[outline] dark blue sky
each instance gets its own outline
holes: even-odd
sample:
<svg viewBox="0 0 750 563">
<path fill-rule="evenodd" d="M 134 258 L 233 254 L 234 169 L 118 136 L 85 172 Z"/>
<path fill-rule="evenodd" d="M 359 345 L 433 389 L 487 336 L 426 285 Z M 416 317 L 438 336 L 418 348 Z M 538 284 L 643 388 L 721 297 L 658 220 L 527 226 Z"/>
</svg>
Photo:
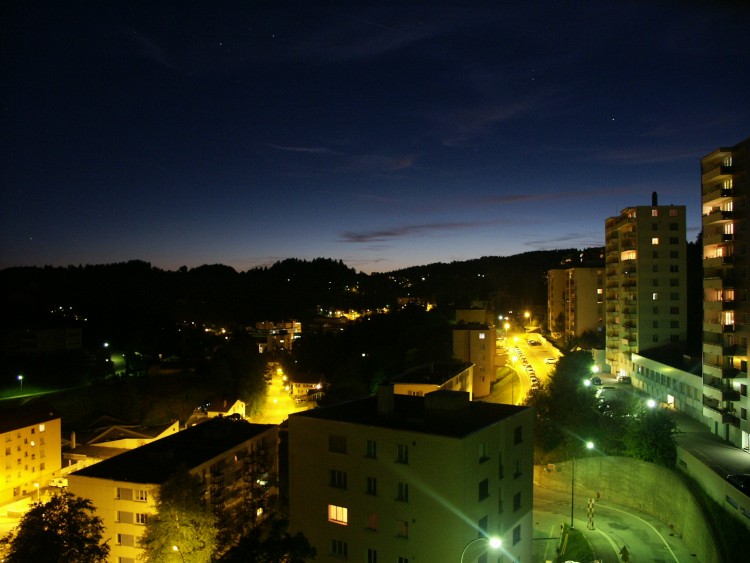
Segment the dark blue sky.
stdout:
<svg viewBox="0 0 750 563">
<path fill-rule="evenodd" d="M 648 2 L 630 1 L 438 3 L 427 2 L 247 2 L 37 2 L 10 0 L 2 6 L 2 196 L 0 210 L 0 266 L 108 263 L 140 258 L 165 269 L 223 262 L 241 271 L 287 258 L 331 257 L 366 272 L 535 250 L 603 245 L 605 219 L 629 205 L 649 205 L 652 191 L 658 191 L 660 204 L 688 205 L 689 240 L 696 237 L 700 223 L 700 158 L 718 147 L 734 144 L 750 136 L 750 9 L 742 2 Z"/>
</svg>

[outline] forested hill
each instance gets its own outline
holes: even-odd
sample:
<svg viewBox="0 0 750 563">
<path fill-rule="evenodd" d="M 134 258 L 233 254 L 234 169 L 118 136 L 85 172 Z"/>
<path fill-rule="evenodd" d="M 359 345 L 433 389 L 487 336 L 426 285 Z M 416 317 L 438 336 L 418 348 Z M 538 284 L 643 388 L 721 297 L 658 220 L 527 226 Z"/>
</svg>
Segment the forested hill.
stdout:
<svg viewBox="0 0 750 563">
<path fill-rule="evenodd" d="M 546 299 L 546 271 L 570 260 L 578 263 L 581 250 L 570 249 L 532 252 L 506 257 L 487 257 L 461 262 L 430 264 L 387 273 L 364 274 L 346 266 L 342 261 L 320 258 L 311 261 L 288 259 L 267 267 L 240 272 L 223 265 L 208 265 L 171 271 L 161 270 L 142 260 L 111 264 L 61 267 L 19 267 L 0 270 L 0 290 L 3 325 L 7 327 L 36 326 L 49 322 L 51 310 L 66 310 L 95 322 L 117 323 L 120 327 L 164 324 L 179 321 L 248 323 L 257 320 L 305 319 L 315 314 L 318 307 L 349 309 L 375 308 L 394 304 L 397 297 L 418 297 L 446 307 L 466 306 L 474 300 L 491 300 L 500 308 L 544 306 Z"/>
</svg>

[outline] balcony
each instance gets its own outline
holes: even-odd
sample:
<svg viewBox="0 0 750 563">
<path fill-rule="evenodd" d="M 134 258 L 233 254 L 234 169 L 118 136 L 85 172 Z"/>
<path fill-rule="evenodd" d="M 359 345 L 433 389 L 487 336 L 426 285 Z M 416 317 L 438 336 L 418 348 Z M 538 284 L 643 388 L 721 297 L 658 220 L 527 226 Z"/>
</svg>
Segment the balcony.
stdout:
<svg viewBox="0 0 750 563">
<path fill-rule="evenodd" d="M 730 221 L 734 219 L 734 212 L 732 211 L 713 210 L 708 213 L 703 215 L 702 223 L 705 225 L 713 224 Z"/>
<path fill-rule="evenodd" d="M 734 241 L 734 235 L 731 233 L 717 233 L 704 236 L 703 241 L 704 247 L 708 247 L 712 245 L 716 245 L 729 243 Z"/>
<path fill-rule="evenodd" d="M 705 375 L 704 376 L 704 385 L 709 388 L 716 391 L 720 394 L 720 401 L 740 401 L 740 392 L 731 386 L 724 383 L 721 379 Z"/>
<path fill-rule="evenodd" d="M 733 188 L 725 188 L 720 184 L 713 187 L 708 188 L 703 192 L 701 203 L 704 205 L 709 203 L 713 203 L 717 204 L 723 201 L 730 200 L 734 194 Z"/>
<path fill-rule="evenodd" d="M 731 166 L 726 166 L 720 163 L 713 167 L 709 168 L 703 172 L 701 180 L 703 184 L 710 182 L 714 180 L 718 180 L 722 178 L 722 176 L 727 176 L 731 175 L 733 170 Z"/>
<path fill-rule="evenodd" d="M 721 406 L 717 399 L 703 395 L 703 413 L 704 417 L 726 424 L 730 424 L 735 426 L 739 426 L 739 419 L 734 412 Z"/>
</svg>

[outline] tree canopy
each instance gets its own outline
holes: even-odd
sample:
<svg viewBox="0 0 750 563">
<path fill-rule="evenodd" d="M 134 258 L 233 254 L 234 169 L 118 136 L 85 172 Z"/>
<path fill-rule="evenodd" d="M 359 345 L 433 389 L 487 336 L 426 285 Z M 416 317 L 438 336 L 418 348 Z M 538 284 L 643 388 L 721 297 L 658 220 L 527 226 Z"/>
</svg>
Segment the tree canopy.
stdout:
<svg viewBox="0 0 750 563">
<path fill-rule="evenodd" d="M 284 520 L 273 520 L 258 527 L 254 528 L 241 539 L 238 545 L 233 548 L 221 559 L 221 563 L 244 563 L 250 561 L 257 563 L 305 563 L 315 559 L 316 549 L 310 545 L 308 540 L 300 533 L 293 535 L 288 531 L 288 523 Z"/>
<path fill-rule="evenodd" d="M 7 547 L 5 563 L 58 563 L 62 561 L 73 563 L 98 563 L 107 561 L 110 549 L 106 542 L 102 541 L 104 530 L 101 518 L 94 514 L 94 508 L 90 500 L 81 498 L 65 491 L 53 496 L 49 501 L 33 503 L 29 511 L 24 515 L 16 529 L 1 540 Z"/>
<path fill-rule="evenodd" d="M 217 548 L 217 520 L 210 508 L 205 506 L 202 486 L 198 478 L 183 469 L 177 472 L 161 486 L 156 498 L 156 514 L 149 516 L 146 525 L 146 530 L 140 541 L 146 560 L 152 562 L 160 562 L 174 557 L 174 553 L 178 551 L 185 563 L 210 563 Z"/>
</svg>

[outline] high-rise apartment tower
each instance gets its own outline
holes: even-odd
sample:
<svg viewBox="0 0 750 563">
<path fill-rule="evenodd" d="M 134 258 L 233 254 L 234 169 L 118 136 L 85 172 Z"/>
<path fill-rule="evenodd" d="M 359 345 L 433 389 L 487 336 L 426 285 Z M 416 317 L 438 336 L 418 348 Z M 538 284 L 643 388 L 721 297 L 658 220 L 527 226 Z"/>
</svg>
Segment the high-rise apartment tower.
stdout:
<svg viewBox="0 0 750 563">
<path fill-rule="evenodd" d="M 750 138 L 733 147 L 719 148 L 703 158 L 701 162 L 702 186 L 703 268 L 703 416 L 712 432 L 746 450 L 750 448 L 748 413 L 749 408 L 747 350 L 749 305 L 748 300 L 748 211 L 747 202 L 750 185 L 748 178 Z"/>
<path fill-rule="evenodd" d="M 685 206 L 659 206 L 654 192 L 651 206 L 627 207 L 616 217 L 607 218 L 605 225 L 605 281 L 606 359 L 613 372 L 619 375 L 632 375 L 631 354 L 668 343 L 685 340 L 687 332 L 686 219 Z"/>
</svg>

